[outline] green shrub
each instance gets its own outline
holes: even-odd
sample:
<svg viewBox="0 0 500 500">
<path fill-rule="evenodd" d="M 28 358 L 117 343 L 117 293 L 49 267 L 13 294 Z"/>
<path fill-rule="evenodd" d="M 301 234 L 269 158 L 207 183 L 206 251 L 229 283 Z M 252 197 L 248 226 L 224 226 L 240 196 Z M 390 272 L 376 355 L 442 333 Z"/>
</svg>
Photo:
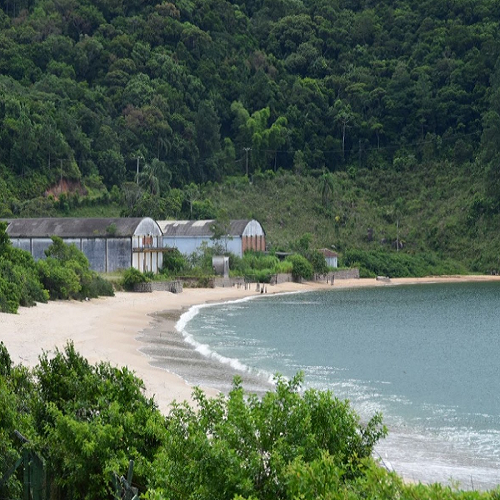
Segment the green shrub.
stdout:
<svg viewBox="0 0 500 500">
<path fill-rule="evenodd" d="M 21 294 L 19 288 L 16 284 L 6 280 L 0 274 L 0 311 L 10 313 L 17 313 L 18 308 L 20 304 Z"/>
<path fill-rule="evenodd" d="M 306 257 L 311 264 L 313 268 L 314 273 L 321 274 L 325 274 L 329 271 L 325 258 L 323 254 L 317 250 L 314 250 L 307 253 Z"/>
<path fill-rule="evenodd" d="M 36 263 L 30 253 L 26 251 L 12 247 L 6 231 L 7 226 L 6 223 L 0 223 L 0 311 L 12 313 L 16 313 L 19 306 L 31 306 L 38 302 L 46 302 L 49 296 L 39 279 Z"/>
<path fill-rule="evenodd" d="M 306 258 L 299 254 L 295 254 L 288 257 L 287 256 L 287 260 L 293 264 L 292 275 L 295 280 L 299 281 L 303 279 L 307 280 L 312 278 L 313 274 L 313 268 L 310 262 Z"/>
<path fill-rule="evenodd" d="M 76 272 L 70 268 L 62 266 L 58 260 L 49 256 L 48 258 L 37 262 L 38 271 L 40 279 L 45 289 L 47 289 L 51 300 L 77 298 L 81 288 L 80 280 Z"/>
<path fill-rule="evenodd" d="M 136 269 L 131 267 L 127 269 L 124 273 L 121 283 L 124 289 L 128 291 L 132 291 L 135 285 L 141 283 L 145 283 L 150 280 L 142 273 Z"/>
<path fill-rule="evenodd" d="M 465 268 L 461 265 L 449 259 L 441 259 L 436 254 L 428 253 L 413 255 L 402 252 L 384 252 L 357 250 L 350 250 L 343 253 L 342 262 L 346 267 L 359 267 L 361 277 L 373 277 L 380 275 L 395 277 L 420 277 L 432 275 L 455 274 L 461 274 L 465 273 Z"/>
<path fill-rule="evenodd" d="M 256 269 L 250 270 L 245 274 L 245 279 L 248 281 L 262 283 L 270 283 L 271 278 L 274 273 L 272 269 Z"/>
<path fill-rule="evenodd" d="M 43 284 L 49 292 L 51 299 L 74 299 L 81 300 L 85 298 L 94 298 L 101 295 L 110 296 L 114 295 L 113 287 L 95 272 L 91 270 L 89 262 L 84 253 L 77 248 L 75 244 L 67 245 L 60 237 L 52 237 L 53 243 L 44 251 L 48 259 L 38 262 L 38 271 Z"/>
<path fill-rule="evenodd" d="M 243 265 L 246 270 L 247 268 L 260 270 L 265 269 L 270 269 L 274 270 L 279 263 L 279 259 L 273 255 L 266 255 L 262 252 L 250 251 L 246 251 L 243 256 L 242 260 Z"/>
<path fill-rule="evenodd" d="M 114 289 L 112 283 L 98 275 L 94 273 L 92 281 L 88 284 L 87 293 L 86 297 L 92 298 L 96 298 L 102 296 L 114 296 Z"/>
<path fill-rule="evenodd" d="M 163 253 L 163 264 L 161 272 L 167 274 L 177 275 L 184 272 L 189 269 L 189 263 L 185 257 L 177 248 L 173 248 L 171 251 Z"/>
<path fill-rule="evenodd" d="M 3 286 L 3 296 L 0 300 L 0 310 L 7 312 L 17 312 L 18 306 L 32 306 L 39 302 L 47 302 L 49 295 L 40 281 L 34 260 L 28 252 L 16 248 L 8 247 L 2 256 L 0 256 L 0 277 L 11 285 L 7 287 Z"/>
<path fill-rule="evenodd" d="M 278 273 L 292 273 L 293 269 L 293 262 L 290 260 L 285 260 L 280 262 L 279 262 L 275 270 L 277 274 Z"/>
<path fill-rule="evenodd" d="M 235 378 L 233 389 L 229 395 L 208 399 L 200 389 L 194 389 L 195 408 L 187 404 L 175 405 L 167 421 L 168 445 L 160 451 L 154 463 L 152 487 L 175 493 L 164 498 L 212 498 L 232 500 L 238 496 L 264 500 L 294 498 L 287 495 L 290 466 L 296 462 L 308 464 L 328 453 L 333 463 L 342 473 L 342 482 L 362 474 L 361 462 L 370 456 L 377 441 L 387 433 L 379 414 L 375 415 L 366 425 L 360 424 L 359 418 L 347 401 L 341 401 L 328 392 L 308 390 L 303 393 L 299 390 L 303 379 L 301 373 L 288 382 L 278 376 L 275 390 L 267 392 L 262 398 L 244 393 L 239 376 Z M 311 492 L 309 496 L 296 498 L 319 498 Z"/>
<path fill-rule="evenodd" d="M 40 437 L 39 446 L 55 480 L 53 498 L 91 499 L 111 498 L 110 471 L 125 473 L 130 459 L 135 459 L 134 484 L 146 490 L 146 475 L 150 473 L 149 466 L 161 445 L 165 445 L 164 419 L 158 411 L 152 399 L 145 396 L 143 382 L 126 368 L 115 368 L 104 362 L 94 366 L 75 351 L 74 346 L 70 342 L 62 352 L 57 349 L 54 356 L 42 355 L 34 372 L 37 378 L 36 403 L 33 420 Z"/>
</svg>

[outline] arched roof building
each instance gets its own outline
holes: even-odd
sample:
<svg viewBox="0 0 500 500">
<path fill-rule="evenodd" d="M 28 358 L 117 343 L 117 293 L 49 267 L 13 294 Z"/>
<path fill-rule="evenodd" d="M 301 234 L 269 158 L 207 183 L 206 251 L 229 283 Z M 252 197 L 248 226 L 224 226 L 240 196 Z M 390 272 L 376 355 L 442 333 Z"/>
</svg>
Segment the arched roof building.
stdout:
<svg viewBox="0 0 500 500">
<path fill-rule="evenodd" d="M 49 218 L 15 219 L 7 220 L 7 234 L 14 246 L 29 251 L 35 259 L 45 258 L 44 250 L 48 248 L 52 242 L 51 237 L 56 236 L 62 238 L 65 243 L 70 244 L 74 243 L 87 257 L 92 269 L 99 272 L 109 272 L 134 267 L 142 272 L 147 271 L 158 272 L 162 265 L 162 232 L 157 222 L 150 218 Z"/>
<path fill-rule="evenodd" d="M 163 246 L 177 248 L 183 255 L 188 255 L 198 250 L 203 242 L 211 246 L 218 244 L 223 246 L 224 250 L 241 257 L 246 250 L 265 251 L 266 247 L 265 234 L 264 230 L 259 222 L 255 220 L 230 220 L 225 232 L 220 226 L 215 219 L 198 221 L 188 220 L 173 220 L 157 221 L 163 233 Z M 217 239 L 213 239 L 216 233 L 223 234 Z"/>
</svg>

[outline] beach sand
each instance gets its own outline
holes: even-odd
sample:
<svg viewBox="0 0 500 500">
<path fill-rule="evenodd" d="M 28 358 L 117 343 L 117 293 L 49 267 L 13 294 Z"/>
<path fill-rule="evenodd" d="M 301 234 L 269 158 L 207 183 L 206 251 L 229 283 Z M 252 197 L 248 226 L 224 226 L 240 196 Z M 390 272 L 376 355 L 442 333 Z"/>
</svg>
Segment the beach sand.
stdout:
<svg viewBox="0 0 500 500">
<path fill-rule="evenodd" d="M 13 363 L 33 367 L 38 363 L 39 357 L 43 352 L 54 353 L 56 348 L 62 349 L 71 340 L 76 350 L 92 364 L 103 361 L 119 367 L 127 367 L 144 381 L 147 395 L 154 398 L 161 411 L 166 414 L 172 402 L 191 401 L 192 388 L 181 377 L 169 371 L 151 366 L 148 357 L 138 350 L 145 346 L 140 340 L 141 333 L 153 329 L 160 311 L 168 314 L 162 314 L 163 321 L 172 321 L 167 327 L 173 330 L 180 313 L 193 305 L 211 302 L 221 302 L 260 295 L 254 284 L 250 289 L 238 288 L 191 289 L 186 287 L 181 294 L 173 294 L 169 292 L 137 293 L 118 292 L 115 297 L 108 297 L 79 302 L 75 301 L 58 301 L 20 309 L 18 314 L 0 313 L 0 340 L 6 345 Z M 335 280 L 334 288 L 444 282 L 500 280 L 497 276 L 451 276 L 443 277 L 392 279 L 388 281 L 372 279 Z M 288 283 L 267 287 L 267 293 L 301 292 L 331 288 L 330 284 L 307 282 L 302 284 Z M 203 388 L 208 395 L 215 395 L 215 389 Z"/>
</svg>

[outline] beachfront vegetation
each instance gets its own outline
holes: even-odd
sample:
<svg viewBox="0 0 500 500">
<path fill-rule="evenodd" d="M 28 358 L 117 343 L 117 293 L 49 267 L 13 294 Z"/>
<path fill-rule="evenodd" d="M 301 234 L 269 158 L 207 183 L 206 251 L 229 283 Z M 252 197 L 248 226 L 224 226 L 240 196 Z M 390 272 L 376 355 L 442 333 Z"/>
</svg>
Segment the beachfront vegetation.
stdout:
<svg viewBox="0 0 500 500">
<path fill-rule="evenodd" d="M 128 291 L 133 291 L 136 284 L 145 283 L 149 281 L 148 277 L 140 271 L 132 267 L 130 267 L 124 271 L 123 275 L 120 281 L 121 286 Z"/>
<path fill-rule="evenodd" d="M 280 500 L 314 499 L 331 500 L 379 499 L 492 500 L 499 498 L 500 492 L 467 492 L 439 485 L 408 484 L 372 457 L 373 446 L 387 434 L 379 413 L 363 424 L 347 401 L 338 400 L 329 392 L 302 389 L 303 378 L 300 374 L 289 380 L 277 376 L 275 389 L 260 398 L 245 392 L 239 378 L 235 378 L 230 394 L 209 398 L 198 388 L 193 391 L 194 406 L 184 403 L 175 403 L 168 415 L 161 415 L 152 399 L 144 396 L 144 383 L 126 368 L 115 368 L 106 363 L 91 364 L 78 354 L 71 343 L 51 356 L 43 354 L 33 370 L 12 363 L 6 347 L 0 341 L 0 497 L 5 498 L 21 498 L 23 486 L 22 464 L 15 472 L 12 468 L 25 449 L 44 458 L 49 499 L 90 500 L 124 498 L 114 490 L 112 477 L 126 475 L 130 460 L 134 461 L 132 482 L 141 498 L 152 500 Z"/>
<path fill-rule="evenodd" d="M 46 259 L 36 262 L 29 252 L 13 247 L 6 233 L 7 223 L 0 222 L 0 312 L 16 313 L 20 306 L 32 306 L 39 302 L 45 302 L 49 299 L 75 299 L 79 300 L 101 296 L 112 296 L 114 292 L 112 285 L 96 273 L 90 270 L 89 263 L 84 254 L 73 245 L 65 245 L 61 239 L 56 237 L 52 238 L 53 242 L 46 251 Z"/>
<path fill-rule="evenodd" d="M 298 282 L 302 279 L 311 279 L 314 272 L 325 274 L 329 271 L 323 256 L 317 251 L 305 252 L 306 257 L 299 253 L 287 256 L 284 260 L 280 260 L 274 253 L 269 254 L 258 251 L 247 251 L 240 257 L 231 253 L 216 245 L 212 247 L 203 243 L 198 251 L 187 257 L 182 255 L 177 249 L 164 253 L 163 267 L 160 275 L 170 277 L 205 277 L 213 275 L 212 256 L 226 255 L 229 259 L 230 276 L 244 278 L 246 282 L 269 283 L 272 277 L 280 273 L 290 273 Z"/>
<path fill-rule="evenodd" d="M 416 255 L 409 255 L 403 252 L 389 252 L 358 250 L 347 250 L 342 257 L 342 263 L 347 267 L 354 267 L 359 269 L 360 273 L 360 277 L 374 277 L 378 276 L 397 277 L 423 277 L 427 276 L 464 274 L 468 271 L 463 264 L 453 260 L 440 257 L 434 253 L 424 253 Z"/>
</svg>

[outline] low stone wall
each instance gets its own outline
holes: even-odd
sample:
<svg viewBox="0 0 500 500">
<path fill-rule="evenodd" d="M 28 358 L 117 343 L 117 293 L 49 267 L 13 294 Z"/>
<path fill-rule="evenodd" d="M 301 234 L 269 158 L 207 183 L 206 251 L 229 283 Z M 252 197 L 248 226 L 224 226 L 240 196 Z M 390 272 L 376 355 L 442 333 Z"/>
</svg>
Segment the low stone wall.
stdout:
<svg viewBox="0 0 500 500">
<path fill-rule="evenodd" d="M 359 273 L 359 269 L 355 268 L 351 269 L 350 269 L 334 271 L 333 274 L 335 279 L 359 279 L 360 277 Z"/>
<path fill-rule="evenodd" d="M 134 285 L 134 292 L 145 293 L 150 293 L 154 291 L 167 291 L 173 293 L 182 293 L 183 289 L 183 285 L 181 281 L 176 280 L 174 281 L 164 281 L 141 283 Z"/>
<path fill-rule="evenodd" d="M 185 288 L 214 288 L 215 284 L 215 279 L 212 277 L 203 277 L 199 278 L 195 277 L 179 277 Z"/>
<path fill-rule="evenodd" d="M 274 275 L 275 279 L 271 280 L 271 284 L 279 284 L 294 281 L 291 273 L 281 273 Z"/>
<path fill-rule="evenodd" d="M 332 281 L 338 280 L 355 279 L 359 279 L 359 269 L 349 269 L 345 270 L 340 270 L 332 272 L 325 274 L 316 274 L 314 277 L 314 281 L 321 282 L 332 283 Z"/>
<path fill-rule="evenodd" d="M 225 288 L 237 286 L 238 287 L 244 286 L 245 282 L 244 278 L 240 277 L 232 278 L 214 277 L 214 287 L 227 287 Z"/>
<path fill-rule="evenodd" d="M 331 283 L 333 275 L 334 280 L 353 279 L 359 279 L 359 269 L 347 269 L 345 270 L 340 270 L 328 273 L 324 275 L 315 275 L 314 281 L 326 282 Z M 228 278 L 216 277 L 213 281 L 213 287 L 247 287 L 251 285 L 250 283 L 245 283 L 244 277 Z M 274 285 L 294 281 L 293 277 L 291 273 L 280 273 L 271 276 L 271 279 L 269 285 Z"/>
</svg>

